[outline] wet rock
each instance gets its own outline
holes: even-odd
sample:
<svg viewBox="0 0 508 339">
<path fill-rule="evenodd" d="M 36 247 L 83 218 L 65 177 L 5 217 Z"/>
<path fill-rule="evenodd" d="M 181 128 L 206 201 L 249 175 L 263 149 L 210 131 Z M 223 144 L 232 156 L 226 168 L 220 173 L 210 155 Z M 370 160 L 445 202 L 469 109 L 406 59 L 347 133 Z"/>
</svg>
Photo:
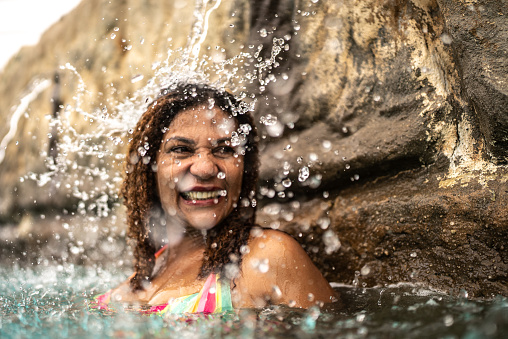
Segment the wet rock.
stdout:
<svg viewBox="0 0 508 339">
<path fill-rule="evenodd" d="M 508 2 L 504 0 L 500 1 L 456 1 L 440 0 L 438 2 L 446 22 L 447 34 L 441 38 L 447 39 L 452 47 L 457 71 L 462 82 L 461 95 L 471 108 L 474 116 L 477 120 L 482 135 L 485 139 L 487 147 L 493 161 L 504 164 L 508 163 L 508 115 L 506 107 L 508 107 L 508 85 L 505 81 L 506 77 L 508 48 L 508 33 L 506 29 L 508 10 Z"/>
<path fill-rule="evenodd" d="M 508 252 L 506 245 L 508 220 L 506 171 L 489 175 L 482 184 L 473 176 L 464 178 L 460 185 L 444 186 L 438 169 L 430 168 L 406 171 L 396 176 L 383 177 L 372 181 L 363 181 L 343 190 L 330 193 L 328 199 L 318 198 L 300 204 L 290 221 L 275 217 L 262 210 L 260 220 L 267 227 L 275 225 L 295 236 L 324 271 L 329 280 L 366 286 L 388 285 L 400 282 L 424 283 L 437 289 L 455 294 L 463 290 L 476 297 L 492 297 L 498 294 L 507 295 Z M 322 240 L 325 232 L 331 231 L 336 234 L 341 244 L 340 249 L 332 253 L 327 253 L 325 244 Z M 330 226 L 323 231 L 321 218 L 329 218 Z M 291 209 L 290 204 L 280 204 L 280 210 Z"/>
<path fill-rule="evenodd" d="M 507 295 L 507 234 L 508 90 L 507 77 L 508 29 L 506 1 L 390 0 L 352 1 L 224 0 L 211 16 L 210 30 L 202 46 L 201 55 L 210 54 L 220 61 L 262 44 L 258 61 L 271 58 L 276 38 L 281 48 L 274 65 L 262 70 L 246 87 L 257 96 L 259 129 L 262 136 L 262 156 L 259 222 L 264 226 L 288 230 L 302 243 L 330 280 L 369 286 L 405 281 L 428 284 L 439 289 L 463 289 L 476 296 Z M 118 201 L 117 191 L 123 159 L 107 155 L 100 157 L 73 150 L 67 170 L 31 181 L 32 174 L 45 173 L 63 151 L 53 139 L 61 137 L 51 117 L 77 105 L 77 97 L 83 102 L 80 109 L 114 112 L 114 106 L 142 86 L 143 80 L 154 76 L 153 64 L 165 59 L 168 48 L 184 47 L 192 28 L 194 5 L 190 2 L 105 1 L 87 0 L 45 33 L 37 46 L 22 49 L 0 75 L 0 106 L 1 114 L 0 137 L 8 133 L 14 108 L 24 94 L 31 92 L 34 79 L 48 79 L 49 85 L 39 93 L 18 121 L 16 132 L 0 165 L 0 218 L 2 222 L 21 223 L 21 230 L 35 234 L 31 223 L 20 215 L 66 210 L 78 215 L 99 210 L 92 202 L 103 197 L 106 211 Z M 94 131 L 97 125 L 70 110 L 67 122 L 79 132 Z M 98 139 L 90 141 L 121 153 L 126 141 Z M 241 69 L 252 74 L 255 61 Z M 58 92 L 52 82 L 56 72 L 59 78 Z M 72 64 L 63 71 L 58 66 Z"/>
<path fill-rule="evenodd" d="M 267 98 L 274 110 L 268 113 L 284 118 L 285 112 L 291 112 L 292 120 L 286 127 L 282 138 L 269 138 L 262 160 L 262 175 L 267 187 L 279 188 L 288 177 L 294 183 L 285 193 L 316 198 L 310 206 L 295 213 L 291 222 L 272 220 L 264 224 L 288 230 L 296 236 L 327 272 L 331 280 L 370 286 L 404 281 L 423 282 L 442 289 L 463 289 L 476 296 L 506 295 L 507 233 L 508 226 L 506 202 L 500 196 L 507 193 L 506 144 L 508 127 L 506 73 L 508 43 L 499 27 L 506 27 L 506 5 L 487 1 L 464 2 L 458 1 L 369 1 L 358 3 L 345 1 L 339 3 L 319 2 L 316 16 L 297 17 L 299 29 L 291 40 L 291 54 L 283 65 L 295 80 L 289 93 L 279 94 L 277 82 L 271 88 L 274 99 Z M 324 216 L 331 219 L 331 226 L 341 243 L 340 251 L 328 256 L 323 241 L 324 232 L 317 221 Z M 323 191 L 336 199 L 326 213 L 308 219 L 321 205 Z M 308 179 L 302 182 L 298 177 L 304 167 L 309 170 Z M 481 30 L 481 37 L 473 35 Z"/>
</svg>

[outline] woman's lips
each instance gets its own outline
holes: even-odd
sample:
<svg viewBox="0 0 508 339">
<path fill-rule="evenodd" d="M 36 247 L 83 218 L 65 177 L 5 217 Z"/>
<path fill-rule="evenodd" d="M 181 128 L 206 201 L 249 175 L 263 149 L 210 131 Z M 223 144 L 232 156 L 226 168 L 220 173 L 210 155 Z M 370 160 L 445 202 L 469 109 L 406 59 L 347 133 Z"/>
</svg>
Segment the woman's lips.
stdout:
<svg viewBox="0 0 508 339">
<path fill-rule="evenodd" d="M 185 204 L 205 206 L 218 204 L 221 199 L 227 195 L 227 191 L 223 189 L 215 188 L 211 188 L 195 187 L 190 190 L 180 193 L 181 198 L 182 197 Z"/>
<path fill-rule="evenodd" d="M 190 191 L 182 192 L 180 193 L 182 197 L 186 200 L 202 200 L 215 199 L 226 195 L 226 190 L 216 190 L 206 191 L 192 190 Z"/>
</svg>

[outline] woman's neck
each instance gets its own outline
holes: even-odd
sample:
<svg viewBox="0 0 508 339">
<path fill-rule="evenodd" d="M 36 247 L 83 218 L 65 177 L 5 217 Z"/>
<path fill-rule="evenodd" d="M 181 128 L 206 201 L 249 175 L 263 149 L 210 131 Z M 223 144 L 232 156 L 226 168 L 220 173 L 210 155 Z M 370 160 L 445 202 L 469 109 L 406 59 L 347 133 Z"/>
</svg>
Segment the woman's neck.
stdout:
<svg viewBox="0 0 508 339">
<path fill-rule="evenodd" d="M 206 244 L 207 234 L 207 230 L 199 230 L 195 228 L 191 227 L 189 227 L 184 230 L 184 238 L 191 239 L 195 241 L 197 243 L 204 244 L 202 245 Z"/>
<path fill-rule="evenodd" d="M 170 256 L 178 256 L 185 253 L 199 249 L 204 249 L 206 245 L 206 239 L 207 235 L 206 230 L 200 230 L 193 228 L 188 227 L 184 229 L 181 235 L 181 239 L 177 242 L 172 244 L 170 241 L 168 251 L 169 249 Z"/>
</svg>

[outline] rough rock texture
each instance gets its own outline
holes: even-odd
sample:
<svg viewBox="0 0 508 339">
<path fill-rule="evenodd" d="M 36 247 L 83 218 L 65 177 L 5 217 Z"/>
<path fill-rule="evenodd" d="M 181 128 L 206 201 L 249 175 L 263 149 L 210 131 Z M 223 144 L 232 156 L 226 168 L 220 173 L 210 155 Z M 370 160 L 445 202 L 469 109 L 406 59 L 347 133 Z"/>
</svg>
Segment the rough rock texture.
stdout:
<svg viewBox="0 0 508 339">
<path fill-rule="evenodd" d="M 364 184 L 359 183 L 329 195 L 328 199 L 315 199 L 298 204 L 278 206 L 272 204 L 265 206 L 259 220 L 263 225 L 284 229 L 299 238 L 313 258 L 324 269 L 329 280 L 353 282 L 359 286 L 369 286 L 402 282 L 424 283 L 447 292 L 458 294 L 462 289 L 474 296 L 490 297 L 498 293 L 507 294 L 508 290 L 506 282 L 508 273 L 506 240 L 508 236 L 508 222 L 506 181 L 501 185 L 495 183 L 495 177 L 488 178 L 490 184 L 486 186 L 471 182 L 459 187 L 439 187 L 439 171 L 432 167 L 405 171 L 395 176 L 384 177 Z M 341 247 L 339 251 L 330 253 L 337 245 L 330 237 L 331 231 L 338 235 Z M 274 210 L 281 212 L 274 215 Z"/>
<path fill-rule="evenodd" d="M 508 295 L 507 279 L 508 213 L 507 201 L 508 181 L 508 1 L 478 0 L 379 0 L 357 1 L 224 0 L 211 15 L 210 30 L 200 52 L 222 61 L 262 44 L 258 61 L 245 62 L 240 71 L 258 77 L 246 85 L 248 91 L 257 95 L 257 120 L 271 123 L 258 125 L 263 137 L 259 224 L 286 230 L 298 237 L 330 280 L 369 286 L 409 281 L 451 291 L 466 290 L 472 296 Z M 88 0 L 46 32 L 39 45 L 20 51 L 0 76 L 0 107 L 2 118 L 8 122 L 11 110 L 34 77 L 51 78 L 58 66 L 69 62 L 77 69 L 87 87 L 83 109 L 110 108 L 141 86 L 129 80 L 136 75 L 152 76 L 152 62 L 164 60 L 166 49 L 184 46 L 193 24 L 193 5 L 188 2 L 125 1 L 113 2 Z M 4 220 L 16 220 L 16 213 L 77 208 L 80 198 L 64 188 L 79 179 L 96 185 L 103 172 L 86 174 L 71 170 L 50 190 L 27 180 L 21 184 L 17 179 L 28 171 L 43 172 L 45 164 L 39 152 L 51 152 L 48 138 L 52 90 L 48 88 L 29 107 L 29 119 L 21 117 L 15 137 L 8 147 L 1 167 L 0 213 Z M 78 78 L 71 71 L 60 72 L 60 101 L 74 106 Z M 77 161 L 118 173 L 119 158 L 92 159 L 85 157 Z M 257 74 L 255 65 L 272 56 L 274 37 L 284 42 L 281 53 L 274 58 L 277 64 Z M 109 184 L 118 174 L 102 177 L 105 187 L 90 195 L 106 192 L 114 202 L 116 183 Z M 69 117 L 69 124 L 80 130 L 93 130 L 94 125 L 77 115 Z M 7 133 L 8 123 L 0 125 L 0 137 Z"/>
</svg>

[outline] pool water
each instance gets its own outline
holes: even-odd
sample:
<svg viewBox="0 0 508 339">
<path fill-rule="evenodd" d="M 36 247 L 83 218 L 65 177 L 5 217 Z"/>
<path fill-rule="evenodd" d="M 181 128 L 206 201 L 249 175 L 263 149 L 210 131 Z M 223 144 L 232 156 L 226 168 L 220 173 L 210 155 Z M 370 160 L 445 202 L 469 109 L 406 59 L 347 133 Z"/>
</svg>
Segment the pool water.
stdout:
<svg viewBox="0 0 508 339">
<path fill-rule="evenodd" d="M 68 337 L 79 338 L 92 337 L 115 338 L 121 337 L 146 338 L 176 337 L 181 338 L 235 337 L 252 338 L 258 337 L 279 338 L 293 337 L 380 338 L 501 338 L 508 333 L 508 299 L 500 296 L 490 300 L 470 300 L 464 296 L 452 296 L 421 287 L 402 285 L 379 288 L 363 288 L 335 285 L 335 289 L 341 294 L 342 302 L 303 310 L 282 306 L 273 306 L 258 310 L 247 309 L 220 316 L 161 317 L 156 315 L 148 316 L 121 307 L 114 312 L 89 309 L 88 305 L 92 297 L 105 291 L 124 279 L 128 272 L 69 264 L 61 265 L 36 266 L 27 268 L 17 266 L 0 268 L 0 338 L 55 338 Z"/>
</svg>

